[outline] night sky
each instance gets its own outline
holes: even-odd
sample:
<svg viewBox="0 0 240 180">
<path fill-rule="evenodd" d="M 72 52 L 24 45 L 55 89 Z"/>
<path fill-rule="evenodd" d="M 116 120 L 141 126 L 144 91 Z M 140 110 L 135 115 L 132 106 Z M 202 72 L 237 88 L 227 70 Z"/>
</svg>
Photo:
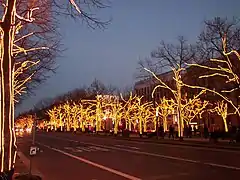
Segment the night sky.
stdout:
<svg viewBox="0 0 240 180">
<path fill-rule="evenodd" d="M 143 58 L 149 56 L 150 52 L 157 47 L 160 41 L 163 40 L 169 43 L 174 43 L 178 35 L 183 35 L 188 39 L 190 43 L 194 43 L 203 27 L 203 20 L 207 19 L 211 19 L 217 16 L 232 18 L 233 16 L 240 17 L 240 1 L 236 0 L 166 0 L 112 0 L 111 8 L 101 10 L 97 15 L 104 20 L 112 19 L 112 23 L 104 30 L 92 30 L 81 24 L 70 19 L 62 18 L 60 21 L 60 31 L 63 36 L 63 44 L 67 49 L 57 61 L 58 68 L 55 74 L 35 92 L 36 95 L 25 100 L 21 105 L 17 107 L 17 112 L 30 109 L 40 100 L 48 97 L 52 97 L 83 85 L 88 85 L 96 78 L 107 84 L 111 84 L 118 87 L 122 87 L 133 84 L 135 80 L 134 76 L 139 58 Z"/>
</svg>

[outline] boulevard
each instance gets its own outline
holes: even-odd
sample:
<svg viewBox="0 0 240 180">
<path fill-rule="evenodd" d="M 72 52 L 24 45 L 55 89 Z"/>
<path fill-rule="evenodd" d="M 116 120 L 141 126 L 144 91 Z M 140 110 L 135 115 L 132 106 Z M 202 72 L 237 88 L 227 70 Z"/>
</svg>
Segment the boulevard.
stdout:
<svg viewBox="0 0 240 180">
<path fill-rule="evenodd" d="M 45 180 L 64 180 L 68 179 L 75 180 L 122 180 L 126 179 L 137 180 L 158 180 L 167 179 L 171 180 L 176 179 L 182 180 L 199 179 L 228 179 L 240 177 L 240 151 L 234 150 L 195 147 L 181 145 L 177 145 L 153 143 L 149 143 L 141 141 L 131 141 L 109 138 L 104 138 L 68 133 L 47 132 L 49 133 L 39 132 L 36 135 L 36 144 L 40 149 L 36 156 L 33 157 L 33 167 L 39 171 Z M 31 136 L 24 136 L 18 139 L 18 149 L 29 158 L 29 148 L 31 144 Z"/>
</svg>

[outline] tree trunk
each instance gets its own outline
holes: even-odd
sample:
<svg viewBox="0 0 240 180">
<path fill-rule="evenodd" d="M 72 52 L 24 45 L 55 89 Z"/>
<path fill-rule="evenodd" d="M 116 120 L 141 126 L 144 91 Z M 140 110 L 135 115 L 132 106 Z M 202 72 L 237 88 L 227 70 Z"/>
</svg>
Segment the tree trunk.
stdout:
<svg viewBox="0 0 240 180">
<path fill-rule="evenodd" d="M 1 124 L 1 146 L 0 150 L 1 158 L 1 175 L 4 173 L 7 179 L 11 179 L 14 171 L 14 165 L 16 154 L 16 141 L 14 127 L 14 91 L 13 87 L 14 73 L 14 63 L 12 54 L 13 44 L 15 33 L 15 10 L 16 0 L 8 0 L 6 4 L 7 11 L 5 11 L 3 21 L 1 24 L 3 39 L 1 43 L 1 49 L 2 53 L 1 60 L 2 58 L 1 65 L 1 104 L 0 102 L 1 114 L 0 118 Z"/>
<path fill-rule="evenodd" d="M 119 121 L 117 115 L 115 115 L 114 129 L 114 134 L 117 135 L 118 133 Z"/>
<path fill-rule="evenodd" d="M 143 118 L 139 118 L 139 132 L 141 136 L 143 133 L 143 132 L 142 129 L 143 131 L 142 125 L 143 127 L 142 122 L 143 124 L 142 119 Z M 145 122 L 144 125 L 145 127 Z"/>
<path fill-rule="evenodd" d="M 163 117 L 163 127 L 165 133 L 167 130 L 167 117 Z"/>
<path fill-rule="evenodd" d="M 224 126 L 225 132 L 228 132 L 227 117 L 223 117 Z"/>
</svg>

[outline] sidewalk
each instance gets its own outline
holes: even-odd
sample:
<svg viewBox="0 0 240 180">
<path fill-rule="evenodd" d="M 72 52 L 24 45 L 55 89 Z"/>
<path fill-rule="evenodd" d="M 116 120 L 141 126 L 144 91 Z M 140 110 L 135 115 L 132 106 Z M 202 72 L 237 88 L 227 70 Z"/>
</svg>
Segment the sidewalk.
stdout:
<svg viewBox="0 0 240 180">
<path fill-rule="evenodd" d="M 22 174 L 26 174 L 30 171 L 29 170 L 25 164 L 24 164 L 23 160 L 20 159 L 19 155 L 16 156 L 15 168 L 15 172 L 13 178 L 14 180 L 16 176 Z"/>
<path fill-rule="evenodd" d="M 26 178 L 27 176 L 24 178 L 17 178 L 18 175 L 25 175 L 29 174 L 30 165 L 30 161 L 22 152 L 18 151 L 17 154 L 15 166 L 15 172 L 13 178 L 13 180 L 18 180 L 16 179 L 23 180 L 30 180 L 29 178 Z M 34 178 L 30 179 L 33 180 L 41 180 L 41 178 L 39 178 L 39 177 L 43 177 L 41 173 L 35 169 L 33 167 L 32 169 L 32 173 L 34 176 Z M 40 176 L 38 177 L 36 176 Z"/>
</svg>

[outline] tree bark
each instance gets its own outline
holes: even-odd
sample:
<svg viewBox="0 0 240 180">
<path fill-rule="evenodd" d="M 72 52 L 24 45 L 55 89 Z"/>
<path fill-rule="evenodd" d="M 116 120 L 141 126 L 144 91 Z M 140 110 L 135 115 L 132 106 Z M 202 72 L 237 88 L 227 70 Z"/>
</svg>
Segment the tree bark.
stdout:
<svg viewBox="0 0 240 180">
<path fill-rule="evenodd" d="M 1 156 L 1 174 L 6 174 L 9 180 L 12 178 L 16 153 L 16 141 L 14 127 L 14 91 L 13 87 L 14 73 L 14 61 L 12 53 L 13 47 L 13 43 L 15 34 L 15 30 L 16 0 L 8 0 L 6 3 L 6 7 L 1 26 L 3 37 L 2 45 L 1 50 L 2 48 L 1 60 L 2 58 L 1 65 L 1 106 L 1 115 L 0 119 L 1 123 L 1 150 L 0 148 Z"/>
</svg>

